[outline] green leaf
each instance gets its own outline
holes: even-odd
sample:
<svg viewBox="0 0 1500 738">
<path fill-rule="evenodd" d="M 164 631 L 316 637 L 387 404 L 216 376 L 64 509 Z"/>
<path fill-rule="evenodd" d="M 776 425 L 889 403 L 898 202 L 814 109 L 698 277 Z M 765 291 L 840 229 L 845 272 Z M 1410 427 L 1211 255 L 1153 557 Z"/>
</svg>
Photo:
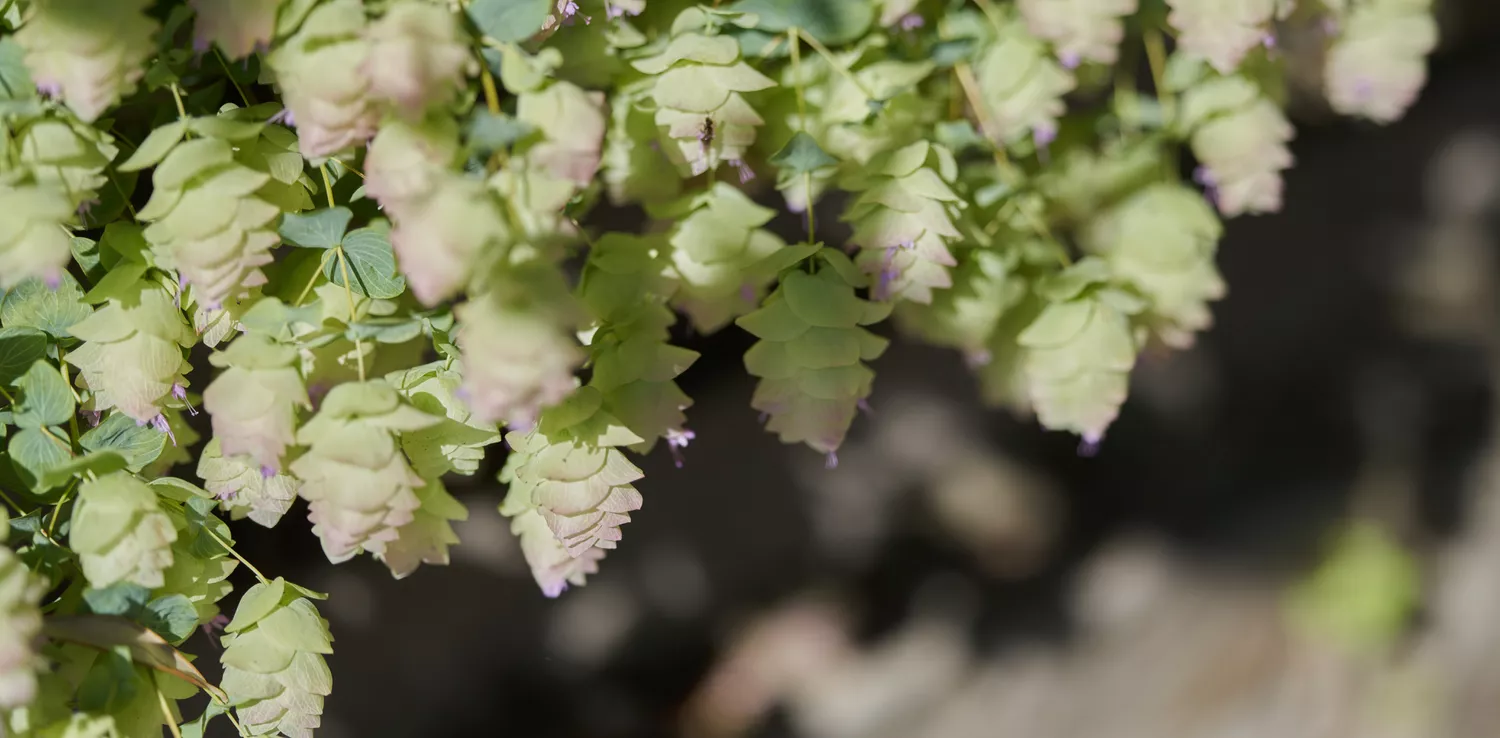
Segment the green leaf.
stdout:
<svg viewBox="0 0 1500 738">
<path fill-rule="evenodd" d="M 216 700 L 223 702 L 226 698 L 222 690 L 207 680 L 188 658 L 157 634 L 123 618 L 97 615 L 49 617 L 44 626 L 44 634 L 50 639 L 83 645 L 102 650 L 125 648 L 135 662 L 181 679 L 203 690 Z"/>
<path fill-rule="evenodd" d="M 112 269 L 116 266 L 116 260 L 107 252 L 111 252 L 128 261 L 140 263 L 146 263 L 146 252 L 151 248 L 144 236 L 144 227 L 135 223 L 124 221 L 117 221 L 107 225 L 99 243 L 102 262 Z"/>
<path fill-rule="evenodd" d="M 85 711 L 105 714 L 120 711 L 127 707 L 139 689 L 140 681 L 129 656 L 118 649 L 108 649 L 101 653 L 95 660 L 78 688 L 78 707 Z"/>
<path fill-rule="evenodd" d="M 54 486 L 46 483 L 52 479 L 44 479 L 49 472 L 68 462 L 71 457 L 66 445 L 47 436 L 41 429 L 29 428 L 20 431 L 11 437 L 7 449 L 12 462 L 21 478 L 33 491 L 42 492 Z"/>
<path fill-rule="evenodd" d="M 125 458 L 114 451 L 89 452 L 88 453 L 52 467 L 43 473 L 39 479 L 39 483 L 48 488 L 55 488 L 62 485 L 75 476 L 84 478 L 89 473 L 100 476 L 127 468 Z"/>
<path fill-rule="evenodd" d="M 351 289 L 357 294 L 378 299 L 388 299 L 397 297 L 405 291 L 405 280 L 397 273 L 395 257 L 386 231 L 373 228 L 361 228 L 350 232 L 344 239 L 342 248 L 350 277 Z M 329 258 L 324 267 L 325 277 L 333 284 L 342 286 L 344 266 L 338 257 Z"/>
<path fill-rule="evenodd" d="M 185 723 L 179 726 L 182 738 L 204 738 L 209 724 L 213 719 L 225 714 L 228 710 L 228 706 L 210 701 L 198 718 L 189 723 Z"/>
<path fill-rule="evenodd" d="M 343 238 L 353 214 L 347 207 L 335 207 L 315 211 L 306 214 L 288 213 L 284 215 L 279 230 L 281 237 L 291 244 L 305 248 L 328 249 L 338 246 Z"/>
<path fill-rule="evenodd" d="M 475 112 L 467 125 L 466 138 L 470 150 L 477 155 L 486 156 L 496 151 L 507 149 L 530 134 L 535 130 L 533 126 L 514 117 L 502 114 L 494 114 L 482 108 Z"/>
<path fill-rule="evenodd" d="M 0 381 L 9 384 L 29 370 L 34 362 L 45 357 L 49 342 L 46 334 L 32 327 L 17 327 L 7 326 L 0 329 Z"/>
<path fill-rule="evenodd" d="M 182 139 L 188 130 L 186 122 L 176 121 L 154 129 L 126 161 L 119 165 L 118 169 L 125 172 L 136 171 L 154 166 L 163 160 Z"/>
<path fill-rule="evenodd" d="M 23 393 L 16 407 L 14 421 L 17 426 L 24 429 L 63 424 L 74 414 L 76 406 L 71 392 L 57 367 L 45 360 L 37 360 L 25 374 L 12 383 Z"/>
<path fill-rule="evenodd" d="M 810 173 L 820 169 L 837 165 L 840 161 L 824 151 L 813 137 L 802 131 L 797 131 L 783 148 L 771 157 L 770 163 L 785 172 L 796 174 Z"/>
<path fill-rule="evenodd" d="M 504 43 L 518 42 L 527 39 L 540 30 L 551 10 L 551 0 L 474 0 L 467 6 L 467 12 L 473 22 L 482 34 Z"/>
<path fill-rule="evenodd" d="M 138 620 L 145 626 L 172 643 L 179 643 L 187 639 L 198 625 L 198 613 L 192 601 L 182 594 L 170 594 L 153 600 L 146 605 Z"/>
<path fill-rule="evenodd" d="M 279 577 L 272 582 L 256 584 L 242 596 L 232 620 L 224 629 L 229 633 L 236 633 L 257 623 L 280 606 L 285 595 L 286 581 Z"/>
<path fill-rule="evenodd" d="M 147 264 L 131 261 L 118 265 L 112 269 L 84 295 L 83 300 L 91 304 L 97 304 L 105 302 L 112 298 L 120 298 L 135 291 L 137 285 L 148 269 Z"/>
<path fill-rule="evenodd" d="M 35 85 L 24 62 L 24 50 L 8 35 L 0 40 L 0 100 L 24 100 L 34 98 L 36 94 Z"/>
<path fill-rule="evenodd" d="M 150 598 L 150 590 L 140 585 L 128 582 L 119 582 L 103 588 L 91 588 L 84 591 L 82 595 L 87 612 L 99 615 L 111 615 L 135 619 Z"/>
<path fill-rule="evenodd" d="M 92 281 L 100 278 L 107 269 L 106 265 L 102 264 L 98 244 L 95 240 L 78 236 L 74 236 L 72 240 L 72 252 L 75 260 L 83 271 L 85 276 Z"/>
<path fill-rule="evenodd" d="M 847 0 L 741 0 L 727 7 L 727 10 L 755 14 L 759 19 L 758 28 L 775 33 L 794 27 L 830 46 L 849 43 L 860 38 L 874 20 L 873 3 Z"/>
<path fill-rule="evenodd" d="M 167 438 L 166 434 L 149 425 L 138 425 L 130 416 L 118 411 L 112 413 L 98 426 L 80 435 L 79 442 L 82 448 L 92 452 L 113 451 L 124 459 L 124 465 L 133 472 L 137 472 L 158 458 L 164 449 Z"/>
<path fill-rule="evenodd" d="M 0 323 L 7 327 L 34 328 L 45 332 L 56 338 L 69 338 L 68 328 L 90 315 L 92 311 L 84 299 L 84 294 L 78 283 L 71 275 L 64 272 L 56 289 L 52 289 L 40 280 L 30 279 L 22 282 L 6 294 L 0 306 Z"/>
</svg>

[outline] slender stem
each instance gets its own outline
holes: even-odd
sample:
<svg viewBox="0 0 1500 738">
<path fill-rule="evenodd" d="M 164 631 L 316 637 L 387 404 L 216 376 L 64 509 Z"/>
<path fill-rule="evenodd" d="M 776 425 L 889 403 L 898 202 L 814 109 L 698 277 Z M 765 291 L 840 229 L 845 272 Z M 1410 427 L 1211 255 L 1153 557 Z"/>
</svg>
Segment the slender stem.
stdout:
<svg viewBox="0 0 1500 738">
<path fill-rule="evenodd" d="M 353 297 L 346 255 L 341 244 L 335 248 L 342 277 L 344 289 L 349 309 L 349 322 L 352 327 L 357 319 L 357 310 Z M 329 208 L 335 207 L 335 201 L 326 163 L 319 167 L 325 190 Z M 357 339 L 354 341 L 360 382 L 366 381 L 366 372 L 361 340 Z"/>
<path fill-rule="evenodd" d="M 0 489 L 0 500 L 3 500 L 17 515 L 24 514 L 18 504 L 2 489 Z"/>
<path fill-rule="evenodd" d="M 75 402 L 76 403 L 82 403 L 81 397 L 73 386 L 66 366 L 65 355 L 65 351 L 61 345 L 58 346 L 59 362 L 59 371 Z M 73 422 L 74 429 L 73 435 L 77 436 L 76 425 L 76 412 Z"/>
<path fill-rule="evenodd" d="M 50 518 L 47 528 L 47 535 L 49 538 L 53 535 L 59 516 L 60 510 L 67 501 L 70 494 L 76 489 L 77 483 L 77 478 L 74 478 L 59 500 L 56 504 Z"/>
<path fill-rule="evenodd" d="M 300 306 L 313 287 L 317 282 L 327 264 L 328 260 L 333 257 L 333 251 L 325 251 L 320 261 L 319 267 L 314 272 L 294 303 L 294 306 Z"/>
<path fill-rule="evenodd" d="M 319 165 L 320 172 L 325 191 L 329 209 L 334 208 L 336 205 L 330 177 L 326 163 Z"/>
<path fill-rule="evenodd" d="M 235 716 L 232 709 L 224 713 L 237 730 L 239 735 L 243 737 L 248 735 L 248 733 Z"/>
<path fill-rule="evenodd" d="M 15 399 L 13 395 L 6 391 L 3 386 L 0 386 L 0 396 L 3 396 L 11 406 L 15 406 L 17 404 Z"/>
<path fill-rule="evenodd" d="M 824 57 L 837 72 L 852 84 L 867 98 L 871 100 L 875 99 L 873 93 L 838 60 L 834 56 L 830 50 L 814 37 L 807 34 L 797 33 L 793 41 L 795 47 L 795 41 L 799 38 L 807 43 L 819 54 Z"/>
<path fill-rule="evenodd" d="M 794 26 L 788 30 L 788 36 L 793 75 L 795 79 L 795 91 L 798 114 L 798 130 L 806 134 L 806 113 L 800 57 L 800 39 L 802 35 L 799 28 Z M 815 210 L 811 191 L 812 187 L 811 173 L 804 171 L 803 176 L 804 195 L 808 237 L 808 243 L 815 243 Z"/>
<path fill-rule="evenodd" d="M 225 71 L 226 75 L 244 103 L 247 108 L 254 104 L 251 98 L 241 86 L 235 77 L 226 60 L 217 46 L 214 46 L 213 52 L 220 65 Z"/>
<path fill-rule="evenodd" d="M 954 66 L 955 75 L 984 136 L 990 143 L 995 163 L 1000 172 L 1009 182 L 1016 183 L 1021 175 L 1009 160 L 1004 147 L 1004 143 L 990 117 L 988 108 L 984 104 L 971 67 L 966 63 L 960 63 Z"/>
<path fill-rule="evenodd" d="M 488 111 L 494 115 L 499 115 L 501 111 L 499 104 L 498 93 L 494 79 L 488 68 L 487 62 L 481 57 L 481 79 L 482 87 Z"/>
<path fill-rule="evenodd" d="M 171 83 L 170 88 L 179 116 L 179 120 L 183 120 L 188 117 L 186 113 L 179 86 L 175 83 Z"/>
<path fill-rule="evenodd" d="M 1166 55 L 1164 42 L 1161 33 L 1154 29 L 1149 29 L 1144 32 L 1143 37 L 1153 81 L 1154 90 L 1161 108 L 1164 121 L 1170 125 L 1175 117 L 1175 102 L 1172 95 L 1164 89 Z"/>
<path fill-rule="evenodd" d="M 165 723 L 174 738 L 182 738 L 182 734 L 178 726 L 165 696 L 159 687 L 156 687 L 156 693 Z"/>
<path fill-rule="evenodd" d="M 222 538 L 209 527 L 204 526 L 200 529 L 208 535 L 256 576 L 257 580 L 264 584 L 269 584 L 269 580 L 252 564 L 236 551 L 235 551 L 231 545 Z"/>
</svg>

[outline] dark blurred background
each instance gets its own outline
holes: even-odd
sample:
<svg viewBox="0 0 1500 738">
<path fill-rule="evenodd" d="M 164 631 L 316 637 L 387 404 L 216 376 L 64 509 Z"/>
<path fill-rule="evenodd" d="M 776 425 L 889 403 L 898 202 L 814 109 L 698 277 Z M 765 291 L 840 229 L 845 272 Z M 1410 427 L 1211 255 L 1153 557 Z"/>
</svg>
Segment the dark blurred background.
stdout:
<svg viewBox="0 0 1500 738">
<path fill-rule="evenodd" d="M 661 450 L 643 462 L 645 505 L 597 577 L 553 601 L 540 596 L 496 507 L 504 491 L 489 472 L 451 485 L 472 510 L 450 568 L 427 567 L 398 583 L 371 559 L 330 567 L 295 510 L 276 531 L 237 525 L 242 551 L 263 569 L 331 594 L 324 610 L 336 637 L 335 688 L 320 736 L 582 738 L 882 738 L 1218 736 L 1480 737 L 1500 734 L 1500 473 L 1492 434 L 1499 339 L 1495 257 L 1500 194 L 1500 5 L 1491 0 L 1441 1 L 1446 39 L 1419 105 L 1389 128 L 1331 118 L 1303 104 L 1283 214 L 1232 220 L 1219 257 L 1232 294 L 1216 307 L 1217 325 L 1188 353 L 1143 358 L 1129 404 L 1094 458 L 1080 457 L 1075 439 L 979 406 L 975 385 L 957 354 L 899 342 L 879 363 L 875 398 L 831 472 L 816 454 L 765 435 L 748 403 L 753 384 L 738 362 L 748 338 L 736 330 L 688 344 L 705 355 L 683 378 L 696 438 L 679 470 Z M 1390 637 L 1354 649 L 1288 615 L 1288 599 L 1330 556 L 1329 540 L 1358 519 L 1399 545 L 1419 574 L 1419 602 Z M 1348 599 L 1381 598 L 1379 575 Z"/>
</svg>

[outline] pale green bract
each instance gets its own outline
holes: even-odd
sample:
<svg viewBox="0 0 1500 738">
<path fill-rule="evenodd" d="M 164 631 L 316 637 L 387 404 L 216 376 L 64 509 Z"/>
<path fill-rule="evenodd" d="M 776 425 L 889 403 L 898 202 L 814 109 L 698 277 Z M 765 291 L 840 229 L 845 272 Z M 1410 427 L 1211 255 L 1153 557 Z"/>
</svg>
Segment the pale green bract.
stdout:
<svg viewBox="0 0 1500 738">
<path fill-rule="evenodd" d="M 887 331 L 958 351 L 976 375 L 982 399 L 1099 447 L 1124 404 L 1138 354 L 1191 346 L 1228 290 L 1215 264 L 1225 219 L 1281 209 L 1294 129 L 1285 111 L 1287 81 L 1319 76 L 1334 111 L 1390 123 L 1414 104 L 1438 35 L 1430 0 L 991 0 L 942 4 L 899 0 L 756 0 L 703 4 L 608 0 L 19 0 L 0 10 L 0 298 L 0 474 L 8 483 L 0 549 L 0 733 L 28 738 L 160 736 L 165 721 L 198 738 L 228 708 L 246 735 L 313 736 L 331 688 L 331 637 L 308 592 L 241 559 L 228 519 L 275 527 L 300 499 L 331 562 L 369 553 L 399 579 L 447 562 L 471 508 L 450 477 L 498 472 L 507 492 L 501 507 L 541 593 L 552 598 L 596 573 L 650 493 L 637 455 L 666 452 L 681 467 L 696 436 L 690 385 L 704 337 L 737 324 L 754 342 L 742 357 L 766 431 L 833 461 L 872 395 Z M 1325 625 L 1320 602 L 1352 578 L 1407 586 L 1388 545 L 1360 532 L 1328 580 L 1302 599 L 1304 621 Z M 188 636 L 222 629 L 231 605 L 220 685 L 196 673 Z M 1283 22 L 1327 41 L 1318 70 L 1276 47 Z M 1360 622 L 1332 623 L 1370 642 L 1386 640 L 1400 613 L 1369 608 Z M 177 705 L 201 690 L 213 706 L 184 723 Z M 231 573 L 260 580 L 235 601 Z M 1198 168 L 1188 183 L 1179 171 L 1187 153 Z M 167 475 L 192 470 L 203 486 Z"/>
</svg>

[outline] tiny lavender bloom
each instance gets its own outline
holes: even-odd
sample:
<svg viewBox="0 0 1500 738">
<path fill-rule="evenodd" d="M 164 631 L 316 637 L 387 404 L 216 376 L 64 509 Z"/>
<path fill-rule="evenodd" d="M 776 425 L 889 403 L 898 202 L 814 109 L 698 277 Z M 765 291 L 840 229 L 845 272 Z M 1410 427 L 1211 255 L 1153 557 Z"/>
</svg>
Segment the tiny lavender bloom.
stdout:
<svg viewBox="0 0 1500 738">
<path fill-rule="evenodd" d="M 168 435 L 169 438 L 174 446 L 178 445 L 169 423 L 163 414 L 159 414 L 150 420 L 153 428 Z"/>
<path fill-rule="evenodd" d="M 275 476 L 278 472 L 274 467 L 267 465 L 261 465 L 260 472 L 263 479 L 268 479 Z"/>
<path fill-rule="evenodd" d="M 899 27 L 904 31 L 912 31 L 923 26 L 925 22 L 922 16 L 916 13 L 908 13 L 899 20 Z"/>
<path fill-rule="evenodd" d="M 736 168 L 740 183 L 745 184 L 754 179 L 756 175 L 752 169 L 740 159 L 735 159 L 728 162 Z"/>
<path fill-rule="evenodd" d="M 1077 52 L 1071 51 L 1064 51 L 1059 56 L 1059 60 L 1063 67 L 1070 70 L 1075 69 L 1080 65 L 1081 60 Z"/>
<path fill-rule="evenodd" d="M 681 451 L 687 447 L 691 441 L 696 438 L 695 432 L 685 429 L 680 431 L 675 429 L 668 429 L 666 438 L 670 452 L 674 459 L 674 463 L 677 468 L 682 468 L 684 463 Z"/>
</svg>

